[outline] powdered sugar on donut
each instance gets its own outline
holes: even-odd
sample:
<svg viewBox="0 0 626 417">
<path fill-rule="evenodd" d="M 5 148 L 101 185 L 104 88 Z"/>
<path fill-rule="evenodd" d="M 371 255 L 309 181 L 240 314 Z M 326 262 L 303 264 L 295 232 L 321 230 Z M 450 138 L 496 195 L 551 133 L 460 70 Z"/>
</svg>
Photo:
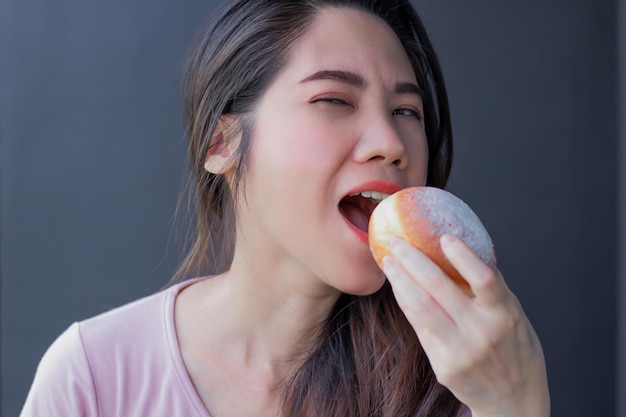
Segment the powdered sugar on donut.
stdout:
<svg viewBox="0 0 626 417">
<path fill-rule="evenodd" d="M 437 236 L 448 234 L 460 238 L 483 262 L 495 269 L 496 263 L 492 241 L 487 231 L 478 217 L 466 203 L 459 198 L 444 190 L 433 187 L 419 187 L 411 194 L 411 198 L 402 202 L 407 205 L 406 210 L 413 217 L 427 217 L 431 234 Z"/>
</svg>

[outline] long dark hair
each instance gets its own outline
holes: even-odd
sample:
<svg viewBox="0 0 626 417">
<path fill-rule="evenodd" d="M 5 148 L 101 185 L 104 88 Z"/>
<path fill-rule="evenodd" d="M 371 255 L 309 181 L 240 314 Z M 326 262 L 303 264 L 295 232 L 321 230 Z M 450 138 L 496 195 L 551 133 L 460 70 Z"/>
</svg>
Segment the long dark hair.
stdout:
<svg viewBox="0 0 626 417">
<path fill-rule="evenodd" d="M 308 28 L 321 9 L 329 7 L 345 7 L 368 11 L 386 21 L 401 41 L 424 93 L 425 126 L 429 149 L 427 184 L 443 188 L 449 175 L 452 159 L 452 137 L 447 95 L 439 63 L 423 24 L 409 0 L 238 0 L 219 10 L 200 33 L 191 49 L 182 90 L 184 114 L 188 137 L 196 217 L 192 244 L 172 283 L 193 276 L 221 273 L 230 267 L 234 251 L 235 221 L 234 217 L 235 197 L 246 172 L 248 151 L 254 124 L 252 112 L 265 91 L 288 62 L 292 45 Z M 388 282 L 376 293 L 369 296 L 342 295 L 319 334 L 317 343 L 285 386 L 283 408 L 284 416 L 346 416 L 412 416 L 451 417 L 458 411 L 459 403 L 446 388 L 438 384 L 426 357 L 413 330 L 396 303 Z M 210 174 L 202 166 L 219 118 L 223 113 L 239 116 L 242 138 L 236 154 L 238 163 L 231 189 L 222 175 Z"/>
</svg>

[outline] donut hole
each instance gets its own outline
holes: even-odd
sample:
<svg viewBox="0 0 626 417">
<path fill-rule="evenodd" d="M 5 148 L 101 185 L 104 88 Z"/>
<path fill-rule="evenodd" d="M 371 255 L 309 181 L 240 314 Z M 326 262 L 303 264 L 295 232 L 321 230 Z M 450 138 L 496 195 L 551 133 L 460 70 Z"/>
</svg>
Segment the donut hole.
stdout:
<svg viewBox="0 0 626 417">
<path fill-rule="evenodd" d="M 359 229 L 367 232 L 370 218 L 373 211 L 377 204 L 375 200 L 358 195 L 347 196 L 342 199 L 339 204 L 339 211 L 349 222 Z"/>
</svg>

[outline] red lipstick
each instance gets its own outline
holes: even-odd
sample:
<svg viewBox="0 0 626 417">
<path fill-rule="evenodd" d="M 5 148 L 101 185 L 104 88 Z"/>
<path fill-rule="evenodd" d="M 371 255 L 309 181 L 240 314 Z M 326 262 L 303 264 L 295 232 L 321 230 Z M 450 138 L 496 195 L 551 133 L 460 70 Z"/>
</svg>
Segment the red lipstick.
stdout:
<svg viewBox="0 0 626 417">
<path fill-rule="evenodd" d="M 339 203 L 339 210 L 344 220 L 362 242 L 369 245 L 368 232 L 368 226 L 369 218 L 376 205 L 376 201 L 370 198 L 364 197 L 358 194 L 367 191 L 373 191 L 379 193 L 391 195 L 402 188 L 396 183 L 378 180 L 364 183 L 357 186 L 352 189 L 343 197 Z"/>
<path fill-rule="evenodd" d="M 346 194 L 349 195 L 359 193 L 365 191 L 374 191 L 381 192 L 387 194 L 392 194 L 400 190 L 402 187 L 396 183 L 378 180 L 374 180 L 360 185 L 354 188 Z"/>
</svg>

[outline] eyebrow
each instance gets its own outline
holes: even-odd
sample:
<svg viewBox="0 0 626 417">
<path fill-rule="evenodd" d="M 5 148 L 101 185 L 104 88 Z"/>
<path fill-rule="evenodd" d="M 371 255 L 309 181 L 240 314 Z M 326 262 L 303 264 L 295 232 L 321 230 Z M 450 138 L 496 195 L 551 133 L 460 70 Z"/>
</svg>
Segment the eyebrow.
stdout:
<svg viewBox="0 0 626 417">
<path fill-rule="evenodd" d="M 423 90 L 416 84 L 408 82 L 401 82 L 396 85 L 395 92 L 399 94 L 415 94 L 419 96 L 422 98 L 424 97 Z"/>
<path fill-rule="evenodd" d="M 335 70 L 321 70 L 307 77 L 300 81 L 301 83 L 318 80 L 333 80 L 337 81 L 358 87 L 364 87 L 366 83 L 362 76 L 356 73 L 351 72 L 347 71 Z"/>
<path fill-rule="evenodd" d="M 354 72 L 338 70 L 320 70 L 300 81 L 302 83 L 319 80 L 333 80 L 361 88 L 367 84 L 364 78 L 360 75 Z M 408 82 L 401 82 L 395 85 L 395 92 L 399 94 L 414 94 L 423 97 L 423 90 L 416 84 Z"/>
</svg>

